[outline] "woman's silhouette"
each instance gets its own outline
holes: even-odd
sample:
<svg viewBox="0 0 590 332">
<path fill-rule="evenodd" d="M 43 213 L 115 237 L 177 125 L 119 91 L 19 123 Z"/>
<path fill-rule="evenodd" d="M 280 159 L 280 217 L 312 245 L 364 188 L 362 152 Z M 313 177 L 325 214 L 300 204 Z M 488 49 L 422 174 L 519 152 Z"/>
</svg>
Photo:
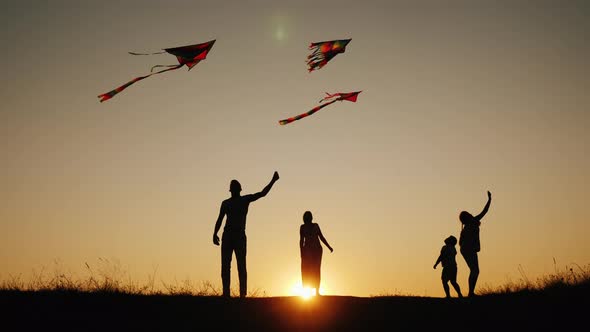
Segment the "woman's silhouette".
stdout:
<svg viewBox="0 0 590 332">
<path fill-rule="evenodd" d="M 329 250 L 333 253 L 333 249 L 329 244 L 321 232 L 320 226 L 316 223 L 312 223 L 313 217 L 311 211 L 306 211 L 303 215 L 303 219 L 304 223 L 300 226 L 300 241 L 299 243 L 301 255 L 301 263 L 302 283 L 304 287 L 314 288 L 318 297 L 320 294 L 321 265 L 323 249 L 320 240 L 324 243 Z"/>
<path fill-rule="evenodd" d="M 470 270 L 468 279 L 469 287 L 468 297 L 475 296 L 475 288 L 479 274 L 478 252 L 480 251 L 480 242 L 479 233 L 481 220 L 485 215 L 487 213 L 491 203 L 491 194 L 488 190 L 488 200 L 481 213 L 475 216 L 466 211 L 462 211 L 459 216 L 459 218 L 462 224 L 462 228 L 459 241 L 460 251 L 464 259 Z"/>
</svg>

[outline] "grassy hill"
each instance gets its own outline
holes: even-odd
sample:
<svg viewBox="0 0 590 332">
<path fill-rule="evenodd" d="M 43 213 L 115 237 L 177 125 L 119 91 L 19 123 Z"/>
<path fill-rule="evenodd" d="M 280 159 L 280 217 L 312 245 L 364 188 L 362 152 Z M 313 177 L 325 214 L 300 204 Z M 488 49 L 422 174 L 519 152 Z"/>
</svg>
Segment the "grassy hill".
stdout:
<svg viewBox="0 0 590 332">
<path fill-rule="evenodd" d="M 590 265 L 584 266 L 575 265 L 575 268 L 557 269 L 553 273 L 532 281 L 525 277 L 521 281 L 491 288 L 483 286 L 479 288 L 480 296 L 472 298 L 444 298 L 390 295 L 364 297 L 342 296 L 325 296 L 306 299 L 298 297 L 264 297 L 255 292 L 245 299 L 219 297 L 219 291 L 211 283 L 205 282 L 196 286 L 190 283 L 165 284 L 165 291 L 155 290 L 153 280 L 144 285 L 124 281 L 117 269 L 102 270 L 82 279 L 69 277 L 58 271 L 48 278 L 41 273 L 26 283 L 19 276 L 0 282 L 0 331 L 208 331 L 212 330 L 257 331 L 422 331 L 428 328 L 445 331 L 546 331 L 587 330 L 589 323 L 587 315 L 590 304 Z"/>
<path fill-rule="evenodd" d="M 587 314 L 590 302 L 590 283 L 584 282 L 573 286 L 548 288 L 540 291 L 522 291 L 511 293 L 483 295 L 474 298 L 454 299 L 399 296 L 367 297 L 333 296 L 318 297 L 307 300 L 297 297 L 265 297 L 241 299 L 237 298 L 226 299 L 215 296 L 171 295 L 144 295 L 103 292 L 0 290 L 0 306 L 3 318 L 2 323 L 4 331 L 205 331 L 213 330 L 274 331 L 415 331 L 430 328 L 453 331 L 516 331 L 586 329 L 588 324 Z"/>
</svg>

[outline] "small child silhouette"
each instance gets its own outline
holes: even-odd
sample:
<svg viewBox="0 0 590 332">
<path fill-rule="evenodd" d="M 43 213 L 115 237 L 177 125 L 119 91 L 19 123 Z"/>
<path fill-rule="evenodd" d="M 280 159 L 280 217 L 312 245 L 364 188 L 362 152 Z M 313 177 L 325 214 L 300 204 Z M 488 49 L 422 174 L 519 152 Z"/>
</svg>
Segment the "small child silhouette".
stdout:
<svg viewBox="0 0 590 332">
<path fill-rule="evenodd" d="M 457 293 L 459 298 L 463 297 L 461 293 L 460 288 L 456 280 L 457 278 L 457 264 L 455 259 L 457 252 L 455 246 L 457 243 L 457 239 L 452 235 L 444 240 L 445 244 L 442 248 L 439 256 L 436 262 L 433 267 L 435 269 L 440 262 L 443 266 L 441 278 L 444 290 L 447 298 L 451 298 L 448 282 L 452 284 Z"/>
</svg>

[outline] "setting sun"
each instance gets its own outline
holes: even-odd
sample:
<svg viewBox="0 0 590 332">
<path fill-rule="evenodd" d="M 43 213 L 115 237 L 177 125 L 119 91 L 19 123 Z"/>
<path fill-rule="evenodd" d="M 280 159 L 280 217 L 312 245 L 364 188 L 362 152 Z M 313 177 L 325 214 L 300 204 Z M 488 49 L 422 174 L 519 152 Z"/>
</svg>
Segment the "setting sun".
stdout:
<svg viewBox="0 0 590 332">
<path fill-rule="evenodd" d="M 315 288 L 305 287 L 304 288 L 300 282 L 296 284 L 291 288 L 291 295 L 296 296 L 298 296 L 306 300 L 316 296 L 317 295 L 316 290 Z M 325 294 L 325 289 L 324 287 L 320 287 L 320 294 Z"/>
</svg>

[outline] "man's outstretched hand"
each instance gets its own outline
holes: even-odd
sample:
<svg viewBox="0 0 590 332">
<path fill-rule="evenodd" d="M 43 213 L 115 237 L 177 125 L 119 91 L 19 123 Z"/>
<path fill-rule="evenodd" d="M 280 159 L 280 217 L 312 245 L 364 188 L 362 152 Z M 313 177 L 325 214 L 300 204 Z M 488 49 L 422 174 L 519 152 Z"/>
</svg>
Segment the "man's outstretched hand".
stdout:
<svg viewBox="0 0 590 332">
<path fill-rule="evenodd" d="M 218 245 L 220 244 L 220 240 L 217 234 L 214 234 L 213 239 L 214 246 L 215 245 L 219 246 Z"/>
<path fill-rule="evenodd" d="M 279 175 L 277 171 L 275 171 L 273 175 L 272 181 L 277 181 L 279 179 Z"/>
</svg>

